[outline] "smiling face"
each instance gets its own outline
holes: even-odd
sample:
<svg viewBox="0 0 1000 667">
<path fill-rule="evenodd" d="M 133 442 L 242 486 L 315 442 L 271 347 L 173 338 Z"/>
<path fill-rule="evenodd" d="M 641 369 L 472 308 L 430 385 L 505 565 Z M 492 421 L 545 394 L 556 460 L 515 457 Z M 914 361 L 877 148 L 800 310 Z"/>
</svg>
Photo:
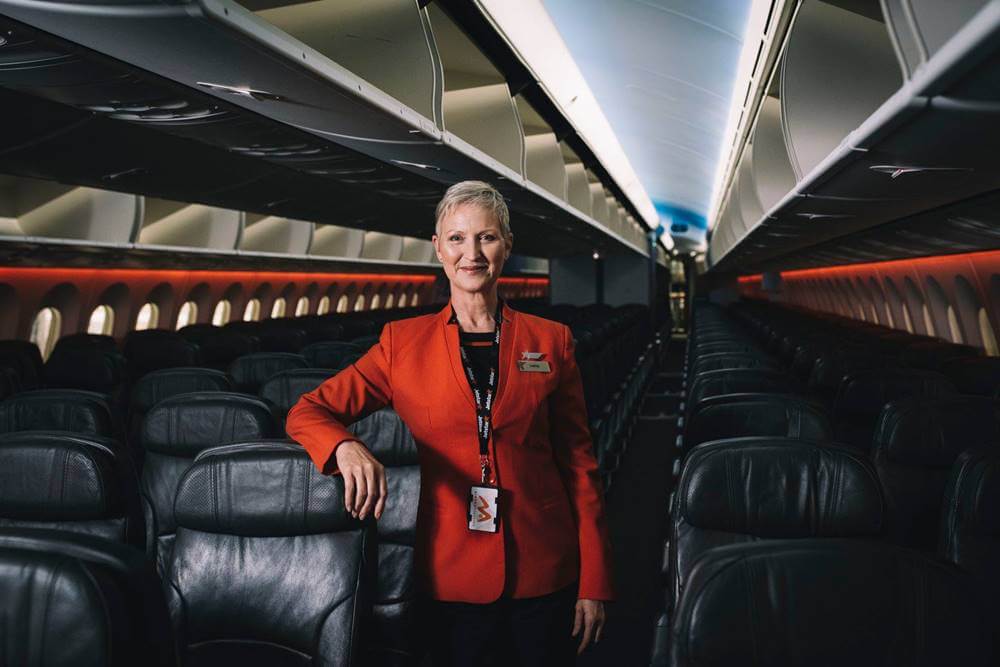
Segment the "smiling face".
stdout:
<svg viewBox="0 0 1000 667">
<path fill-rule="evenodd" d="M 438 259 L 442 264 L 453 289 L 472 293 L 487 292 L 494 287 L 512 247 L 512 241 L 503 237 L 501 225 L 489 211 L 473 204 L 462 204 L 450 210 L 438 223 L 437 232 L 432 239 Z"/>
</svg>

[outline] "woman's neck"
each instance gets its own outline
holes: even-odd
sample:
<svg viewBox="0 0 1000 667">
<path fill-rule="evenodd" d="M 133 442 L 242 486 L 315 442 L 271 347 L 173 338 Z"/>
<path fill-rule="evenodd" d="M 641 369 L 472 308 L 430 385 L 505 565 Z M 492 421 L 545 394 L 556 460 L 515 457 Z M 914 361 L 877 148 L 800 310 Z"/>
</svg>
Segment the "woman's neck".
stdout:
<svg viewBox="0 0 1000 667">
<path fill-rule="evenodd" d="M 470 333 L 479 332 L 492 332 L 495 327 L 494 317 L 496 312 L 498 300 L 496 288 L 487 293 L 454 291 L 451 298 L 451 303 L 462 331 Z"/>
</svg>

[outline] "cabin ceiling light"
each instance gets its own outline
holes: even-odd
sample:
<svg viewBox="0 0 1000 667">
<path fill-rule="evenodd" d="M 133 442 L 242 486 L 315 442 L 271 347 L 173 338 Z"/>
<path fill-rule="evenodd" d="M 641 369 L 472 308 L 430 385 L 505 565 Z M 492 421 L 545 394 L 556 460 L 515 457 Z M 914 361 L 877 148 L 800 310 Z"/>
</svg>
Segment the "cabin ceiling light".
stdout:
<svg viewBox="0 0 1000 667">
<path fill-rule="evenodd" d="M 827 219 L 846 219 L 856 217 L 851 214 L 816 213 L 795 213 L 796 216 L 810 220 Z"/>
<path fill-rule="evenodd" d="M 954 167 L 928 167 L 895 165 L 873 165 L 868 168 L 872 171 L 889 175 L 891 179 L 896 179 L 904 175 L 913 173 L 936 172 L 970 172 L 974 170 L 970 168 Z"/>
<path fill-rule="evenodd" d="M 403 166 L 407 166 L 421 169 L 437 171 L 442 171 L 441 168 L 432 165 L 407 161 L 404 160 L 392 159 L 391 162 Z"/>
</svg>

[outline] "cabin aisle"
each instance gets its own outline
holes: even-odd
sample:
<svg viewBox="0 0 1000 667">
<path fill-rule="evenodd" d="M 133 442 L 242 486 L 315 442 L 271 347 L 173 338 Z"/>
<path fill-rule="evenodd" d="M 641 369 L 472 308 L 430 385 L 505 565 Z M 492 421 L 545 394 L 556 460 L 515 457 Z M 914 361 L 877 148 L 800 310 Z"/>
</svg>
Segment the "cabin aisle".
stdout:
<svg viewBox="0 0 1000 667">
<path fill-rule="evenodd" d="M 577 662 L 580 667 L 633 667 L 649 665 L 654 625 L 663 603 L 662 567 L 668 500 L 672 484 L 670 474 L 676 429 L 676 419 L 663 413 L 676 408 L 676 401 L 659 393 L 675 382 L 663 377 L 662 372 L 676 372 L 680 368 L 683 343 L 675 340 L 661 370 L 644 402 L 642 416 L 634 428 L 632 438 L 607 498 L 607 506 L 613 552 L 618 599 L 608 607 L 608 619 L 603 640 L 586 651 Z"/>
</svg>

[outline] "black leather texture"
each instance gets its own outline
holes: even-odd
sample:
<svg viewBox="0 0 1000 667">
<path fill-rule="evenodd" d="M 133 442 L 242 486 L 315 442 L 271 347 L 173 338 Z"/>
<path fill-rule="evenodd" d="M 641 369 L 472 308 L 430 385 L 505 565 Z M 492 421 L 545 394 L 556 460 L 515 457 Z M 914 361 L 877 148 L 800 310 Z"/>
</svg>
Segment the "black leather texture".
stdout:
<svg viewBox="0 0 1000 667">
<path fill-rule="evenodd" d="M 137 381 L 132 389 L 130 397 L 130 409 L 143 415 L 159 401 L 179 394 L 197 392 L 216 391 L 233 392 L 233 381 L 223 372 L 214 369 L 195 367 L 181 367 L 157 370 L 149 373 Z"/>
<path fill-rule="evenodd" d="M 142 426 L 140 441 L 145 453 L 141 482 L 143 493 L 149 505 L 148 514 L 155 519 L 155 549 L 160 560 L 171 548 L 175 526 L 174 503 L 177 485 L 195 457 L 204 450 L 238 441 L 273 438 L 279 436 L 279 429 L 269 406 L 260 399 L 242 394 L 219 392 L 198 392 L 178 395 L 160 401 L 147 414 Z"/>
<path fill-rule="evenodd" d="M 957 565 L 971 574 L 980 588 L 987 603 L 994 637 L 1000 637 L 1000 539 L 1000 445 L 995 445 L 989 450 L 970 450 L 959 456 L 949 478 L 946 490 L 939 553 L 944 559 Z"/>
<path fill-rule="evenodd" d="M 337 341 L 327 341 L 309 344 L 301 350 L 301 354 L 306 358 L 311 366 L 317 368 L 326 368 L 339 370 L 345 368 L 344 360 L 364 353 L 364 349 L 351 342 Z"/>
<path fill-rule="evenodd" d="M 798 438 L 817 441 L 832 441 L 833 429 L 824 411 L 812 403 L 803 399 L 782 394 L 744 393 L 717 396 L 700 401 L 685 427 L 684 444 L 689 448 L 708 441 L 747 436 L 772 436 Z"/>
<path fill-rule="evenodd" d="M 185 665 L 297 666 L 302 665 L 331 666 L 360 664 L 359 635 L 370 605 L 375 563 L 374 520 L 362 522 L 350 518 L 343 505 L 343 480 L 338 476 L 322 476 L 301 447 L 292 443 L 267 442 L 219 447 L 202 453 L 183 478 L 176 497 L 177 536 L 164 568 L 174 625 L 182 639 Z"/>
<path fill-rule="evenodd" d="M 41 385 L 42 377 L 43 362 L 38 346 L 29 341 L 19 340 L 1 340 L 0 345 L 0 366 L 12 369 L 15 373 L 19 391 L 35 389 Z"/>
<path fill-rule="evenodd" d="M 56 347 L 43 368 L 43 382 L 46 387 L 80 389 L 109 394 L 117 390 L 124 378 L 125 360 L 117 350 L 106 348 L 100 345 L 82 345 L 74 346 Z"/>
<path fill-rule="evenodd" d="M 114 441 L 51 430 L 0 434 L 0 527 L 47 527 L 100 536 L 112 540 L 143 546 L 145 539 L 143 521 L 137 481 L 130 461 L 115 450 Z"/>
<path fill-rule="evenodd" d="M 152 371 L 166 368 L 199 366 L 201 358 L 198 346 L 176 332 L 159 329 L 131 331 L 123 343 L 123 352 L 128 362 L 128 375 L 133 381 Z"/>
<path fill-rule="evenodd" d="M 982 397 L 960 396 L 946 399 L 907 399 L 890 403 L 882 411 L 874 437 L 872 457 L 885 493 L 888 511 L 888 537 L 897 543 L 914 548 L 933 551 L 938 542 L 942 503 L 949 473 L 960 453 L 969 448 L 1000 449 L 1000 401 Z"/>
<path fill-rule="evenodd" d="M 884 406 L 891 401 L 912 397 L 943 398 L 957 393 L 953 384 L 944 376 L 936 372 L 908 369 L 879 369 L 849 374 L 844 378 L 838 390 L 833 413 L 837 440 L 866 452 L 870 451 L 879 416 Z"/>
<path fill-rule="evenodd" d="M 253 394 L 257 394 L 261 385 L 279 372 L 294 369 L 307 368 L 309 365 L 305 358 L 298 354 L 283 352 L 262 352 L 239 357 L 230 365 L 229 374 L 233 379 L 238 391 Z"/>
<path fill-rule="evenodd" d="M 388 498 L 382 517 L 377 521 L 378 543 L 377 584 L 373 595 L 372 622 L 366 635 L 364 664 L 388 667 L 417 664 L 419 653 L 417 601 L 414 567 L 417 513 L 420 494 L 420 473 L 417 447 L 411 433 L 397 413 L 386 407 L 353 424 L 349 427 L 386 468 Z"/>
<path fill-rule="evenodd" d="M 708 550 L 723 545 L 767 539 L 827 537 L 876 537 L 884 531 L 884 503 L 876 474 L 870 462 L 856 452 L 840 446 L 793 439 L 747 437 L 706 443 L 694 448 L 686 458 L 677 490 L 670 539 L 671 548 L 670 583 L 675 601 L 683 590 L 695 562 Z"/>
<path fill-rule="evenodd" d="M 901 360 L 904 366 L 911 368 L 939 371 L 950 361 L 967 358 L 981 357 L 982 351 L 974 347 L 937 341 L 927 341 L 910 344 L 904 348 L 901 355 Z"/>
<path fill-rule="evenodd" d="M 814 667 L 860 665 L 876 667 L 961 665 L 975 667 L 992 664 L 989 630 L 973 582 L 963 571 L 915 552 L 890 545 L 853 540 L 790 540 L 728 546 L 712 550 L 696 563 L 675 615 L 672 630 L 671 663 L 673 667 L 755 666 Z"/>
<path fill-rule="evenodd" d="M 943 372 L 956 386 L 961 393 L 966 394 L 994 397 L 1000 389 L 1000 358 L 994 357 L 977 357 L 973 358 L 964 358 L 950 361 L 943 367 Z"/>
<path fill-rule="evenodd" d="M 195 324 L 180 329 L 177 333 L 192 342 L 198 344 L 203 364 L 217 369 L 224 370 L 238 357 L 258 351 L 259 344 L 256 338 L 248 332 L 242 331 L 229 327 L 218 327 L 208 324 Z"/>
<path fill-rule="evenodd" d="M 290 410 L 304 393 L 311 392 L 326 380 L 334 375 L 334 371 L 324 368 L 307 368 L 282 371 L 274 375 L 262 384 L 259 390 L 259 396 L 273 406 L 276 413 L 283 421 Z"/>
<path fill-rule="evenodd" d="M 696 376 L 704 372 L 716 370 L 757 369 L 773 370 L 778 372 L 782 370 L 780 364 L 763 355 L 757 354 L 711 353 L 698 356 L 692 365 L 691 374 Z"/>
<path fill-rule="evenodd" d="M 101 539 L 49 530 L 0 529 L 0 597 L 3 601 L 4 632 L 0 632 L 0 656 L 4 665 L 75 667 L 94 665 L 110 667 L 133 667 L 137 665 L 177 667 L 177 654 L 166 603 L 158 578 L 150 563 L 136 550 Z"/>
<path fill-rule="evenodd" d="M 0 432 L 43 430 L 60 430 L 86 435 L 113 437 L 114 431 L 111 410 L 104 395 L 83 390 L 61 389 L 46 389 L 19 393 L 0 403 Z"/>
<path fill-rule="evenodd" d="M 720 370 L 708 371 L 692 377 L 687 404 L 688 417 L 694 412 L 701 401 L 716 396 L 743 393 L 791 393 L 796 390 L 797 386 L 794 380 L 786 374 L 770 370 L 750 369 L 739 369 L 735 370 Z"/>
</svg>

